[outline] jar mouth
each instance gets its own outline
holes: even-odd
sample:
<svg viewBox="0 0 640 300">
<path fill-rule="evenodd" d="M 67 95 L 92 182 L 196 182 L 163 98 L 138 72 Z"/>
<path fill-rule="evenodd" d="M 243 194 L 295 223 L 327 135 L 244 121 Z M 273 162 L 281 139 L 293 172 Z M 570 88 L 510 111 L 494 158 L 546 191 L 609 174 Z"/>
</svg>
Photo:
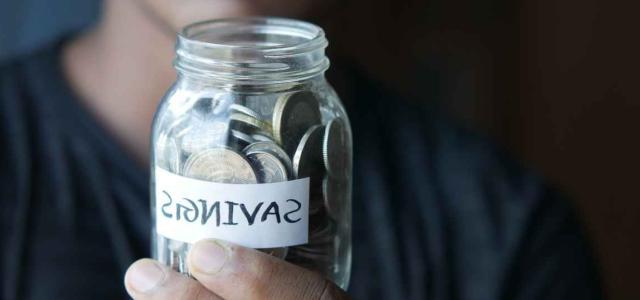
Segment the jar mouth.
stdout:
<svg viewBox="0 0 640 300">
<path fill-rule="evenodd" d="M 323 29 L 310 23 L 291 19 L 262 17 L 249 18 L 222 19 L 199 22 L 185 27 L 178 35 L 175 66 L 181 72 L 211 78 L 241 82 L 252 81 L 266 81 L 275 80 L 279 82 L 297 80 L 325 71 L 328 67 L 328 60 L 323 53 L 328 44 Z"/>
<path fill-rule="evenodd" d="M 219 19 L 199 22 L 186 26 L 178 35 L 187 42 L 213 48 L 242 49 L 256 49 L 271 52 L 301 50 L 326 46 L 326 41 L 323 29 L 313 24 L 292 19 L 278 18 L 255 17 L 251 18 Z"/>
</svg>

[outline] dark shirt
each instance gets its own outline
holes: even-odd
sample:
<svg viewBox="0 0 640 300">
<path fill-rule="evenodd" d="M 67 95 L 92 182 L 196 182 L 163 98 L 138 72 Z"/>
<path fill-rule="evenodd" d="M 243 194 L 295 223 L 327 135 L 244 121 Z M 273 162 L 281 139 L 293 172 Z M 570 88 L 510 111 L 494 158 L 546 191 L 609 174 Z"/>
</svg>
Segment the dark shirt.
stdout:
<svg viewBox="0 0 640 300">
<path fill-rule="evenodd" d="M 538 177 L 524 171 L 488 142 L 452 125 L 435 110 L 404 101 L 357 71 L 349 73 L 349 91 L 344 93 L 354 132 L 353 268 L 349 292 L 357 299 L 601 299 L 599 284 L 589 249 L 572 209 L 566 200 L 544 185 Z M 60 64 L 60 46 L 56 45 L 0 66 L 0 236 L 2 255 L 0 274 L 2 299 L 108 299 L 127 298 L 122 284 L 124 271 L 135 259 L 149 255 L 150 218 L 147 170 L 136 165 L 103 127 L 82 106 L 65 81 Z"/>
</svg>

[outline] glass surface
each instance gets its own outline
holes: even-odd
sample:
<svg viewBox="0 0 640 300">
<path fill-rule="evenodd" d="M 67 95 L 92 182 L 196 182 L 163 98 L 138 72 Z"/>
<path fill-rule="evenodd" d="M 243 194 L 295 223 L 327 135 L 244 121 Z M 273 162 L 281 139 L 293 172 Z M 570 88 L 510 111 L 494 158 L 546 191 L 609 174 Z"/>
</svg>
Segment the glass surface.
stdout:
<svg viewBox="0 0 640 300">
<path fill-rule="evenodd" d="M 348 285 L 351 263 L 351 191 L 352 141 L 349 121 L 339 98 L 323 76 L 329 64 L 324 52 L 327 42 L 321 29 L 308 23 L 284 19 L 263 19 L 259 18 L 203 22 L 187 27 L 178 38 L 175 64 L 179 74 L 178 79 L 161 102 L 155 117 L 153 127 L 151 157 L 151 201 L 153 220 L 155 226 L 155 166 L 178 175 L 197 179 L 228 183 L 243 183 L 226 175 L 198 173 L 196 165 L 204 161 L 215 152 L 233 153 L 233 157 L 250 165 L 258 184 L 310 177 L 309 243 L 290 247 L 260 250 L 306 268 L 320 272 L 345 289 Z M 191 245 L 159 235 L 153 227 L 153 257 L 181 272 L 188 273 L 185 259 Z"/>
</svg>

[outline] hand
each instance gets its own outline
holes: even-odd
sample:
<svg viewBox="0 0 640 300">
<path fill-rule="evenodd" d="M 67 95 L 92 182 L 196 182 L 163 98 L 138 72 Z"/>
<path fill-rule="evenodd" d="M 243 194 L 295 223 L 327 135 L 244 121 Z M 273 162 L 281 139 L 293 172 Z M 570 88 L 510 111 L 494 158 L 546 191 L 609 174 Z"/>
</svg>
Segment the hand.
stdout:
<svg viewBox="0 0 640 300">
<path fill-rule="evenodd" d="M 187 260 L 189 269 L 197 280 L 182 275 L 152 259 L 141 259 L 130 266 L 125 276 L 125 286 L 130 296 L 135 299 L 225 299 L 230 300 L 243 299 L 348 299 L 346 293 L 321 275 L 289 263 L 256 250 L 251 249 L 216 240 L 204 240 L 195 244 L 190 252 Z"/>
</svg>

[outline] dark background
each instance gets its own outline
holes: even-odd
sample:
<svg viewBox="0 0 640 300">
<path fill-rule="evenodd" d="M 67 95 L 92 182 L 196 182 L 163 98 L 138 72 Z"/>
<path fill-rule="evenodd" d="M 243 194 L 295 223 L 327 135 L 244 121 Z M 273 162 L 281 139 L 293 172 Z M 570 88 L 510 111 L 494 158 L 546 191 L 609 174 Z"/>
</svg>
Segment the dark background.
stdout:
<svg viewBox="0 0 640 300">
<path fill-rule="evenodd" d="M 414 101 L 440 103 L 465 125 L 489 136 L 506 148 L 518 158 L 563 188 L 574 200 L 593 242 L 607 292 L 611 299 L 640 299 L 636 271 L 640 269 L 640 239 L 636 231 L 640 226 L 640 133 L 640 60 L 637 55 L 640 51 L 640 1 L 572 0 L 499 0 L 477 1 L 470 0 L 378 1 L 351 0 L 341 2 L 325 12 L 319 20 L 328 30 L 333 55 L 356 61 L 373 76 Z M 0 61 L 27 52 L 93 21 L 100 5 L 94 0 L 0 0 Z"/>
</svg>

